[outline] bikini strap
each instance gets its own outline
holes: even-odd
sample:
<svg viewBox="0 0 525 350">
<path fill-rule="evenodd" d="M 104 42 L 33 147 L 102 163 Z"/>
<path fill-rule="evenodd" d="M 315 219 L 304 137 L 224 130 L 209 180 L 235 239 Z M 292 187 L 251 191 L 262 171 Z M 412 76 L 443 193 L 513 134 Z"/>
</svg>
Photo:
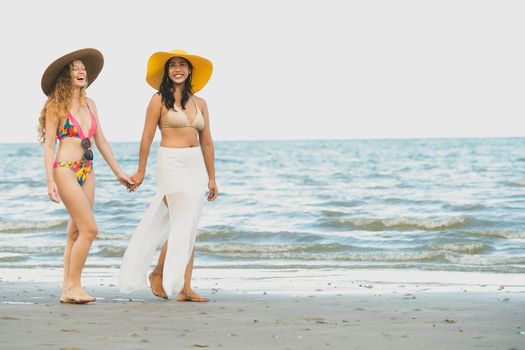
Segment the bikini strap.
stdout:
<svg viewBox="0 0 525 350">
<path fill-rule="evenodd" d="M 94 118 L 94 116 L 89 106 L 89 103 L 86 102 L 86 105 L 89 111 L 92 118 Z"/>
<path fill-rule="evenodd" d="M 194 103 L 196 110 L 196 112 L 200 111 L 200 110 L 195 100 L 193 95 L 192 94 L 191 98 Z"/>
<path fill-rule="evenodd" d="M 91 127 L 89 131 L 88 132 L 88 137 L 91 138 L 95 132 L 97 128 L 96 117 L 95 119 L 94 115 L 91 110 L 87 101 L 86 104 L 86 105 L 90 113 L 91 119 Z"/>
</svg>

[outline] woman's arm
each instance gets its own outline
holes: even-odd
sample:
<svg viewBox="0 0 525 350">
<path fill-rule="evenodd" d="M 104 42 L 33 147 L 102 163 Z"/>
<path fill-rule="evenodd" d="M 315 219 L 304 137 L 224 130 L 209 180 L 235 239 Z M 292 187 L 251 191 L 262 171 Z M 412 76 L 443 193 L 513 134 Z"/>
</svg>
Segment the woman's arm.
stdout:
<svg viewBox="0 0 525 350">
<path fill-rule="evenodd" d="M 200 107 L 204 118 L 205 124 L 204 128 L 199 132 L 199 139 L 209 179 L 208 187 L 210 192 L 208 196 L 208 200 L 212 201 L 216 199 L 218 194 L 218 189 L 215 180 L 214 153 L 214 148 L 210 128 L 209 116 L 206 101 L 199 97 Z"/>
<path fill-rule="evenodd" d="M 162 102 L 161 101 L 161 95 L 157 93 L 152 96 L 147 108 L 145 121 L 142 135 L 139 150 L 139 162 L 137 172 L 131 177 L 135 183 L 132 189 L 134 191 L 142 182 L 146 172 L 147 161 L 150 149 L 161 115 Z"/>
<path fill-rule="evenodd" d="M 91 112 L 94 114 L 97 124 L 97 130 L 94 135 L 94 140 L 98 149 L 105 160 L 117 178 L 120 183 L 127 187 L 133 186 L 133 181 L 125 174 L 124 174 L 115 158 L 111 148 L 103 132 L 102 126 L 99 119 L 97 110 L 94 101 L 88 98 L 87 97 L 87 102 Z"/>
<path fill-rule="evenodd" d="M 45 171 L 47 180 L 48 190 L 48 195 L 51 200 L 58 203 L 60 202 L 58 193 L 58 189 L 54 180 L 53 168 L 54 158 L 55 149 L 57 136 L 56 135 L 58 124 L 58 120 L 46 113 L 45 139 L 43 144 L 44 164 Z"/>
</svg>

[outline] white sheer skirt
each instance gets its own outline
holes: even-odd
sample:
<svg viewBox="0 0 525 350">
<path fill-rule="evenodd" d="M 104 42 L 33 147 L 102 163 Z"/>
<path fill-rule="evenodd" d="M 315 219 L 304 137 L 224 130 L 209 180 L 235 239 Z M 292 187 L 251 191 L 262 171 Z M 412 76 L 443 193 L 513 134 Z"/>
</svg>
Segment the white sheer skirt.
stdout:
<svg viewBox="0 0 525 350">
<path fill-rule="evenodd" d="M 185 268 L 190 259 L 194 246 L 198 224 L 202 210 L 208 181 L 206 169 L 200 147 L 184 148 L 175 148 L 159 147 L 157 154 L 157 192 L 132 237 L 123 258 L 120 271 L 120 291 L 126 293 L 147 287 L 147 278 L 156 249 L 168 240 L 167 252 L 163 270 L 163 289 L 169 297 L 173 291 L 178 292 L 183 289 Z M 166 196 L 168 207 L 162 201 Z"/>
</svg>

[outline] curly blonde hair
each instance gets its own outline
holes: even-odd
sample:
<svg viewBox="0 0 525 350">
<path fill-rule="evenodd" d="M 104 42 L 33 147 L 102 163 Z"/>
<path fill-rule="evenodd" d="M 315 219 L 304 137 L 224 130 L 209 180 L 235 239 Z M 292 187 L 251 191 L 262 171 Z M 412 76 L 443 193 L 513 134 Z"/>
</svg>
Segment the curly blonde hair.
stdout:
<svg viewBox="0 0 525 350">
<path fill-rule="evenodd" d="M 48 97 L 41 112 L 37 128 L 38 138 L 39 142 L 43 144 L 46 138 L 46 117 L 49 115 L 56 120 L 58 125 L 61 116 L 66 116 L 72 104 L 73 95 L 71 71 L 73 67 L 73 63 L 71 63 L 63 68 L 58 76 L 52 92 Z M 84 86 L 80 92 L 80 105 L 83 106 L 86 104 L 86 90 Z M 86 87 L 87 85 L 87 77 L 86 79 Z M 57 126 L 57 131 L 59 127 Z"/>
</svg>

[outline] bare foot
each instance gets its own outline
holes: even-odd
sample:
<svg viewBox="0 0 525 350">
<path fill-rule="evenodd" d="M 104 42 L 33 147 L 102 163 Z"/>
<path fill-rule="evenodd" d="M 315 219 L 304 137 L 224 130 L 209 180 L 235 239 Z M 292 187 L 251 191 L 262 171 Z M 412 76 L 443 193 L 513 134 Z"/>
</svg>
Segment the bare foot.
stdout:
<svg viewBox="0 0 525 350">
<path fill-rule="evenodd" d="M 71 302 L 67 299 L 66 295 L 66 291 L 64 288 L 61 293 L 60 299 L 60 303 L 69 303 Z"/>
<path fill-rule="evenodd" d="M 182 301 L 201 302 L 207 302 L 210 300 L 208 299 L 203 297 L 198 294 L 192 290 L 191 289 L 189 290 L 185 290 L 181 291 L 177 297 L 177 301 Z"/>
<path fill-rule="evenodd" d="M 85 291 L 80 287 L 72 287 L 74 288 L 69 288 L 65 293 L 65 299 L 68 303 L 83 304 L 95 301 L 96 299 L 97 298 L 91 296 Z"/>
<path fill-rule="evenodd" d="M 161 298 L 168 299 L 167 295 L 164 290 L 162 284 L 162 275 L 151 272 L 148 278 L 150 282 L 152 293 L 156 296 Z"/>
</svg>

